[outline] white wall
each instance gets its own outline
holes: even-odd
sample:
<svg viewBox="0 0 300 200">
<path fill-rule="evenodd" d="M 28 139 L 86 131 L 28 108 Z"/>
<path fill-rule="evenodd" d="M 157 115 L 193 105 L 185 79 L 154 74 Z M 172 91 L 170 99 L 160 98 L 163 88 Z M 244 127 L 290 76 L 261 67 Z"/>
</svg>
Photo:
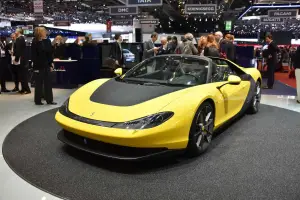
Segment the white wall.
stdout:
<svg viewBox="0 0 300 200">
<path fill-rule="evenodd" d="M 40 24 L 42 25 L 51 28 L 55 28 L 68 30 L 85 32 L 92 33 L 106 33 L 106 24 L 102 24 L 97 23 L 93 24 L 71 24 L 71 26 L 61 26 L 57 27 L 52 24 Z M 133 28 L 133 26 L 112 26 L 112 32 L 121 32 L 119 33 L 126 32 L 132 32 Z"/>
</svg>

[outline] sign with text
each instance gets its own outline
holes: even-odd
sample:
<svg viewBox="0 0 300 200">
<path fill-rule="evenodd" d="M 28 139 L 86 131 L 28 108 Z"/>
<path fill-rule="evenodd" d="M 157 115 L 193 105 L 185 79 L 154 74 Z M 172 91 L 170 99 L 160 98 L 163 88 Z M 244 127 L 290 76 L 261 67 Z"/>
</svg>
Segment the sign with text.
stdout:
<svg viewBox="0 0 300 200">
<path fill-rule="evenodd" d="M 140 20 L 140 24 L 154 24 L 155 25 L 159 23 L 159 20 L 157 19 L 140 19 L 139 22 Z"/>
<path fill-rule="evenodd" d="M 112 6 L 110 7 L 109 8 L 109 15 L 134 15 L 138 14 L 138 7 L 132 6 Z"/>
<path fill-rule="evenodd" d="M 276 18 L 280 17 L 281 18 L 296 18 L 298 14 L 298 10 L 296 9 L 292 9 L 294 10 L 269 10 L 268 13 L 268 17 L 272 17 Z"/>
<path fill-rule="evenodd" d="M 54 21 L 54 26 L 69 26 L 72 24 L 68 21 Z"/>
<path fill-rule="evenodd" d="M 163 4 L 163 0 L 127 0 L 127 5 L 130 6 L 134 6 L 132 5 L 137 6 L 162 6 Z"/>
<path fill-rule="evenodd" d="M 260 22 L 263 24 L 280 24 L 284 22 L 284 18 L 278 18 L 272 17 L 274 18 L 270 17 L 261 17 Z"/>
<path fill-rule="evenodd" d="M 119 19 L 121 20 L 114 20 L 112 21 L 112 25 L 119 26 L 129 26 L 133 25 L 133 20 L 131 19 L 122 19 L 124 20 Z"/>
<path fill-rule="evenodd" d="M 35 13 L 43 13 L 43 1 L 41 0 L 37 0 L 33 1 L 34 14 Z"/>
<path fill-rule="evenodd" d="M 188 14 L 215 14 L 217 11 L 217 4 L 186 4 L 185 7 L 185 13 Z"/>
</svg>

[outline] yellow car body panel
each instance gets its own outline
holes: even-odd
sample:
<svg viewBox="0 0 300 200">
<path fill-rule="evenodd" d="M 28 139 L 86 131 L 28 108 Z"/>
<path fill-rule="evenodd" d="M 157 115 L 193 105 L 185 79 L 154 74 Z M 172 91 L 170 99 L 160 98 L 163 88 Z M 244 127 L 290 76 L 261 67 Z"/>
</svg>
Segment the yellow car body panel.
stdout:
<svg viewBox="0 0 300 200">
<path fill-rule="evenodd" d="M 239 113 L 242 109 L 244 105 L 250 89 L 250 81 L 243 81 L 238 85 L 233 85 L 227 84 L 219 89 L 217 88 L 227 82 L 208 83 L 203 85 L 195 86 L 169 93 L 133 106 L 115 106 L 92 102 L 90 99 L 91 94 L 109 79 L 100 79 L 91 82 L 80 88 L 73 94 L 71 95 L 68 106 L 69 111 L 75 114 L 85 118 L 107 122 L 126 122 L 144 117 L 161 112 L 174 112 L 173 116 L 162 124 L 152 128 L 134 130 L 99 126 L 81 122 L 63 115 L 58 111 L 55 118 L 62 128 L 68 131 L 81 136 L 95 140 L 111 144 L 130 147 L 145 148 L 156 148 L 160 147 L 170 149 L 183 149 L 187 147 L 189 139 L 189 134 L 193 119 L 200 105 L 205 101 L 209 101 L 213 102 L 215 109 L 215 129 L 219 127 Z M 254 80 L 257 81 L 262 78 L 260 74 L 256 69 L 247 69 L 237 66 L 242 70 L 251 75 Z"/>
</svg>

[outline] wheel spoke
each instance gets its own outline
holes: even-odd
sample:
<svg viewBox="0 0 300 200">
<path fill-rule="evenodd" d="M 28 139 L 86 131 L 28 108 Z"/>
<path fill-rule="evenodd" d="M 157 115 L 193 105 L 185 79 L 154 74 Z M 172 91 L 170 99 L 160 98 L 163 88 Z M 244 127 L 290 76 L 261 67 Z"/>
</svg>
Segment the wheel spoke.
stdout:
<svg viewBox="0 0 300 200">
<path fill-rule="evenodd" d="M 205 122 L 208 122 L 211 116 L 212 112 L 210 112 L 206 115 Z"/>
<path fill-rule="evenodd" d="M 197 145 L 199 149 L 200 147 L 201 149 L 205 142 L 206 143 L 210 143 L 212 138 L 212 132 L 211 127 L 212 129 L 213 122 L 212 115 L 213 117 L 212 108 L 209 106 L 205 106 L 199 113 L 197 117 L 195 135 L 196 141 L 196 145 Z"/>
<path fill-rule="evenodd" d="M 203 135 L 201 133 L 198 138 L 196 143 L 198 147 L 200 146 L 202 138 L 203 138 Z"/>
</svg>

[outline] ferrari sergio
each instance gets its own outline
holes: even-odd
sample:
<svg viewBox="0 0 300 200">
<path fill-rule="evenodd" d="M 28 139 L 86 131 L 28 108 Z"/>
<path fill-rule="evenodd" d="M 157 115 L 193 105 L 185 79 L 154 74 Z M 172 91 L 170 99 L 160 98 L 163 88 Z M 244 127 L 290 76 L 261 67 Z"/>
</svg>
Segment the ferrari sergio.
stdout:
<svg viewBox="0 0 300 200">
<path fill-rule="evenodd" d="M 117 77 L 110 79 L 101 79 L 93 81 L 83 86 L 73 93 L 70 97 L 60 108 L 55 116 L 56 120 L 63 129 L 58 134 L 58 139 L 70 146 L 95 154 L 111 158 L 127 160 L 139 160 L 174 152 L 185 152 L 190 155 L 197 156 L 206 150 L 210 145 L 214 131 L 241 113 L 247 112 L 253 114 L 258 112 L 261 96 L 261 86 L 262 80 L 260 72 L 254 68 L 244 68 L 226 59 L 183 55 L 162 55 L 145 60 L 122 75 L 122 69 L 115 70 Z"/>
</svg>

